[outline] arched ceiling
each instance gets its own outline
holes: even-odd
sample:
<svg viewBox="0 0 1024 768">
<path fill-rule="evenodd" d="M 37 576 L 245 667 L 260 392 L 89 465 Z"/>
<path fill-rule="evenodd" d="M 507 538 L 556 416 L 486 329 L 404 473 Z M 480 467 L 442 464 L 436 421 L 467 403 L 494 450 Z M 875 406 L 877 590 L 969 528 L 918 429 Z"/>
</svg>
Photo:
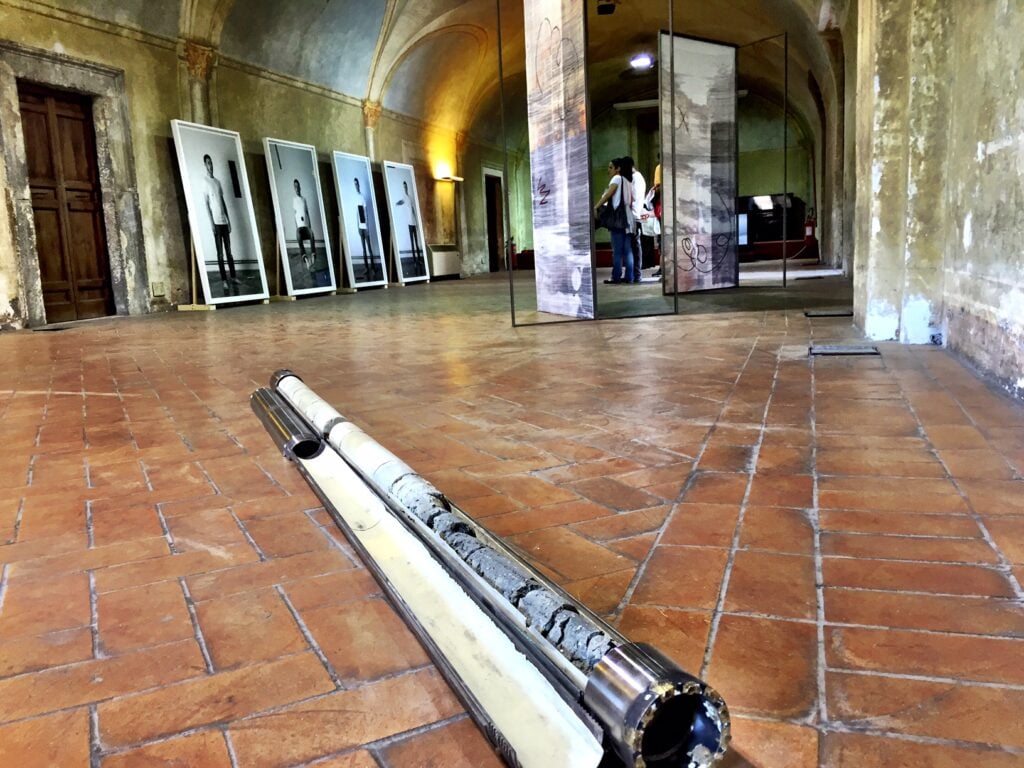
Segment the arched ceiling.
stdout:
<svg viewBox="0 0 1024 768">
<path fill-rule="evenodd" d="M 236 4 L 225 25 L 221 39 L 221 51 L 227 56 L 359 98 L 366 96 L 371 63 L 384 18 L 385 3 L 354 0 L 306 0 L 302 2 L 283 2 L 279 0 L 244 0 Z"/>
<path fill-rule="evenodd" d="M 159 0 L 49 0 L 58 6 L 165 36 L 175 36 L 220 49 L 222 55 L 340 92 L 356 99 L 381 102 L 387 109 L 452 130 L 491 135 L 497 112 L 497 29 L 495 0 Z M 847 12 L 848 0 L 675 0 L 675 29 L 683 34 L 740 45 L 788 31 L 790 35 L 791 103 L 804 120 L 813 125 L 816 107 L 807 84 L 807 72 L 812 73 L 830 110 L 835 106 L 840 83 L 819 30 L 832 29 Z M 615 15 L 596 16 L 596 5 L 588 0 L 589 19 L 588 76 L 592 111 L 598 113 L 617 101 L 656 96 L 657 77 L 623 78 L 631 54 L 643 49 L 656 54 L 658 30 L 668 28 L 668 0 L 619 0 Z M 775 98 L 782 92 L 782 39 L 740 50 L 740 86 Z M 504 74 L 511 94 L 524 98 L 519 83 L 525 64 L 522 0 L 501 0 Z M 512 106 L 510 118 L 515 122 L 519 111 Z"/>
</svg>

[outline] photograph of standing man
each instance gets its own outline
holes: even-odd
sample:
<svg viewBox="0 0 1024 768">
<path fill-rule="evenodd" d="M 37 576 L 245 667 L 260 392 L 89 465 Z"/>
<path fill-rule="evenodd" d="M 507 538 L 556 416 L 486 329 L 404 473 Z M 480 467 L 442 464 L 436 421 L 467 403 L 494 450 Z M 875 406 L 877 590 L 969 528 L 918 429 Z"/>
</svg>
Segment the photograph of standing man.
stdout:
<svg viewBox="0 0 1024 768">
<path fill-rule="evenodd" d="M 374 256 L 368 226 L 367 212 L 369 203 L 361 190 L 358 178 L 354 178 L 353 181 L 357 198 L 357 225 L 363 254 L 364 270 L 363 281 L 370 281 L 376 279 L 376 271 L 374 267 Z"/>
<path fill-rule="evenodd" d="M 319 177 L 317 152 L 314 146 L 264 137 L 265 156 L 273 205 L 277 243 L 276 289 L 281 294 L 283 289 L 289 295 L 300 295 L 322 292 L 335 288 L 331 248 L 328 236 Z"/>
<path fill-rule="evenodd" d="M 293 211 L 296 229 L 296 239 L 301 257 L 307 268 L 311 271 L 315 257 L 315 239 L 311 231 L 308 203 L 301 193 L 301 185 L 298 179 L 293 179 L 294 192 L 293 205 Z M 309 242 L 311 253 L 307 255 L 304 245 L 304 240 Z"/>
<path fill-rule="evenodd" d="M 214 174 L 213 160 L 209 154 L 204 154 L 203 161 L 207 174 L 203 180 L 202 194 L 213 232 L 220 278 L 225 287 L 230 286 L 237 287 L 242 284 L 237 278 L 235 264 L 231 248 L 231 224 L 221 184 Z"/>
<path fill-rule="evenodd" d="M 198 303 L 201 283 L 203 302 L 212 305 L 267 298 L 268 292 L 259 239 L 240 136 L 237 132 L 173 119 L 171 125 L 178 168 L 188 214 L 189 231 L 195 262 L 193 303 Z"/>
<path fill-rule="evenodd" d="M 410 241 L 410 247 L 409 251 L 411 255 L 414 276 L 421 276 L 426 274 L 424 255 L 420 243 L 418 227 L 418 213 L 415 207 L 415 202 L 409 192 L 408 181 L 402 180 L 403 193 L 396 202 L 396 206 L 401 207 L 405 213 Z"/>
</svg>

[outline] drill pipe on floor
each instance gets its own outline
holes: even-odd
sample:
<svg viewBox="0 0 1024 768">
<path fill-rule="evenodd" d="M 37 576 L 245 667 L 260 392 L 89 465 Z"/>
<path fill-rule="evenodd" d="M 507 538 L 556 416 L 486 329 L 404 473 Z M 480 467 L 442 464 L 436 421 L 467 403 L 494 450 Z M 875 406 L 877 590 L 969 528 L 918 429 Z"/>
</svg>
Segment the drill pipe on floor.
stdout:
<svg viewBox="0 0 1024 768">
<path fill-rule="evenodd" d="M 296 463 L 480 726 L 510 764 L 526 767 L 624 765 L 628 768 L 709 768 L 723 756 L 729 740 L 729 713 L 719 694 L 648 645 L 632 643 L 530 566 L 502 542 L 472 520 L 407 465 L 342 416 L 290 371 L 277 371 L 270 388 L 255 392 L 251 405 L 282 452 Z M 461 633 L 476 645 L 468 649 L 444 637 L 444 623 L 465 621 L 474 625 Z M 461 604 L 443 615 L 429 615 L 431 602 Z M 480 670 L 500 670 L 507 665 L 519 671 L 499 675 L 500 679 L 481 679 Z M 436 592 L 431 599 L 417 593 L 429 581 Z M 373 540 L 389 536 L 387 547 Z"/>
</svg>

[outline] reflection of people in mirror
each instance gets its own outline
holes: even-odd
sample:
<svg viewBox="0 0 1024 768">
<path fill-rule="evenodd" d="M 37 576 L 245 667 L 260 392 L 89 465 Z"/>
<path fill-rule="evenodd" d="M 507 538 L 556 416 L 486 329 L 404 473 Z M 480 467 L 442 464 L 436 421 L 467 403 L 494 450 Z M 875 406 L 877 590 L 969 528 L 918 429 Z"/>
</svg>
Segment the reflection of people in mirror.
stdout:
<svg viewBox="0 0 1024 768">
<path fill-rule="evenodd" d="M 224 199 L 221 183 L 214 175 L 213 161 L 210 155 L 205 154 L 203 160 L 208 175 L 203 180 L 203 197 L 209 216 L 213 232 L 220 276 L 223 283 L 237 286 L 241 284 L 236 275 L 236 270 L 231 248 L 231 226 L 226 203 Z"/>
<path fill-rule="evenodd" d="M 417 223 L 417 214 L 414 202 L 409 192 L 408 182 L 402 181 L 403 195 L 397 202 L 396 207 L 404 207 L 408 228 L 410 240 L 409 252 L 412 258 L 415 275 L 426 275 L 424 256 L 419 243 L 419 237 Z"/>
<path fill-rule="evenodd" d="M 358 202 L 357 207 L 357 217 L 358 229 L 363 253 L 364 267 L 364 279 L 369 280 L 373 279 L 374 273 L 372 265 L 373 253 L 369 234 L 367 213 L 368 207 L 368 202 L 364 194 L 361 190 L 358 178 L 353 179 Z"/>
<path fill-rule="evenodd" d="M 301 257 L 308 270 L 312 271 L 313 263 L 316 257 L 315 238 L 311 230 L 308 203 L 301 193 L 301 184 L 296 178 L 293 182 L 295 193 L 293 200 L 293 208 L 296 231 L 296 238 Z M 309 242 L 311 252 L 307 255 L 304 245 L 305 240 Z"/>
</svg>

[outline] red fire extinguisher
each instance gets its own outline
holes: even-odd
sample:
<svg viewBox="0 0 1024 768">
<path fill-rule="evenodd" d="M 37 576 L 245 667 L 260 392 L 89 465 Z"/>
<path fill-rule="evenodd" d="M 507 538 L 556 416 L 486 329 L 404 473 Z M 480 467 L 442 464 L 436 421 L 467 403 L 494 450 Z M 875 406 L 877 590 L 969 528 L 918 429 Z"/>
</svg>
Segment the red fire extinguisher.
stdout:
<svg viewBox="0 0 1024 768">
<path fill-rule="evenodd" d="M 805 244 L 808 244 L 815 239 L 815 234 L 817 222 L 815 212 L 812 207 L 809 211 L 805 221 Z"/>
<path fill-rule="evenodd" d="M 816 228 L 817 222 L 814 210 L 813 208 L 809 210 L 805 223 L 805 233 L 804 246 L 800 253 L 807 257 L 820 259 L 820 255 L 818 243 L 816 237 Z"/>
</svg>

